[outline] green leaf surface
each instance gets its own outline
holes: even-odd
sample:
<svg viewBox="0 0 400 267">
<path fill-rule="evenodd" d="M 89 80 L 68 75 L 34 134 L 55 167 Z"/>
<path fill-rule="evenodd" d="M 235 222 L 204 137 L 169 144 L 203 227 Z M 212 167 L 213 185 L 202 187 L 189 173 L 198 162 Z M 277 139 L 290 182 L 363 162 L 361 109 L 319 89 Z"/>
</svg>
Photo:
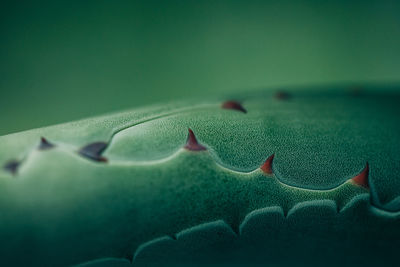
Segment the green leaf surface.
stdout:
<svg viewBox="0 0 400 267">
<path fill-rule="evenodd" d="M 174 252 L 188 256 L 182 252 L 186 246 L 192 248 L 199 244 L 219 252 L 220 242 L 214 237 L 221 227 L 225 240 L 239 238 L 248 250 L 251 240 L 261 240 L 245 235 L 255 231 L 254 218 L 260 216 L 265 227 L 275 223 L 280 235 L 267 235 L 263 240 L 274 241 L 276 249 L 294 240 L 298 233 L 310 232 L 310 240 L 327 240 L 340 247 L 341 240 L 334 233 L 356 233 L 351 239 L 367 245 L 371 251 L 377 236 L 383 239 L 381 252 L 399 241 L 400 195 L 400 94 L 393 91 L 380 91 L 376 87 L 362 90 L 336 89 L 323 91 L 305 90 L 277 94 L 271 91 L 236 96 L 247 112 L 223 108 L 221 100 L 206 100 L 156 106 L 98 117 L 9 135 L 0 137 L 0 162 L 5 167 L 0 170 L 0 262 L 22 264 L 29 258 L 29 265 L 69 265 L 102 258 L 131 258 L 138 264 L 147 252 L 142 245 L 167 235 L 171 237 L 161 242 L 178 244 Z M 104 142 L 107 146 L 96 155 L 108 161 L 97 161 L 78 152 L 84 147 L 95 142 Z M 194 151 L 184 148 L 188 129 L 192 129 L 199 143 L 207 148 L 203 151 Z M 351 179 L 360 173 L 368 174 L 369 189 L 356 183 Z M 268 157 L 274 154 L 271 174 L 263 172 L 260 167 Z M 40 137 L 44 137 L 53 147 L 39 149 Z M 301 255 L 303 243 L 294 241 L 292 249 Z M 190 239 L 179 238 L 181 231 L 188 231 Z M 17 166 L 12 170 L 6 166 L 13 159 Z M 149 259 L 158 260 L 163 256 L 154 253 Z M 281 216 L 286 226 L 281 225 L 274 216 Z M 207 233 L 206 243 L 200 237 L 199 233 Z M 22 250 L 26 260 L 17 258 Z M 368 161 L 369 169 L 364 169 Z"/>
</svg>

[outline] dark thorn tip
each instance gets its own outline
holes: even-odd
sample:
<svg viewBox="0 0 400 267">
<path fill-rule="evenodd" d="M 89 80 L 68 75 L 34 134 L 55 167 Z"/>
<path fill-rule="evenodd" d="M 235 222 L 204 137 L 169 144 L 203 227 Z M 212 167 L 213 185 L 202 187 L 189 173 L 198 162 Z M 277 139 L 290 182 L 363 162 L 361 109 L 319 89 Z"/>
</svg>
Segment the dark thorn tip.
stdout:
<svg viewBox="0 0 400 267">
<path fill-rule="evenodd" d="M 92 160 L 100 162 L 105 162 L 109 161 L 105 157 L 101 156 L 103 152 L 106 148 L 108 145 L 107 143 L 103 142 L 93 142 L 95 143 L 91 143 L 81 148 L 78 153 L 82 156 L 83 156 Z"/>
<path fill-rule="evenodd" d="M 367 161 L 365 168 L 364 166 L 364 168 L 359 174 L 352 178 L 351 177 L 351 181 L 355 184 L 363 187 L 367 189 L 369 189 L 369 178 L 368 180 L 369 174 L 369 165 Z"/>
<path fill-rule="evenodd" d="M 185 149 L 193 151 L 199 151 L 206 150 L 206 147 L 205 147 L 198 143 L 198 142 L 192 130 L 189 127 L 188 131 L 188 135 L 186 144 L 184 147 Z"/>
<path fill-rule="evenodd" d="M 53 148 L 55 145 L 49 142 L 46 138 L 42 137 L 41 138 L 40 143 L 38 149 L 41 150 L 47 150 Z"/>
<path fill-rule="evenodd" d="M 274 154 L 272 154 L 272 155 L 268 157 L 264 163 L 260 168 L 264 173 L 271 175 L 273 174 L 272 165 L 274 157 Z"/>
<path fill-rule="evenodd" d="M 97 161 L 107 163 L 108 161 L 109 160 L 105 157 L 101 156 L 99 157 L 98 157 Z"/>
<path fill-rule="evenodd" d="M 243 112 L 243 113 L 247 113 L 247 111 L 239 102 L 235 101 L 227 101 L 222 104 L 222 108 L 227 109 L 231 109 Z"/>
</svg>

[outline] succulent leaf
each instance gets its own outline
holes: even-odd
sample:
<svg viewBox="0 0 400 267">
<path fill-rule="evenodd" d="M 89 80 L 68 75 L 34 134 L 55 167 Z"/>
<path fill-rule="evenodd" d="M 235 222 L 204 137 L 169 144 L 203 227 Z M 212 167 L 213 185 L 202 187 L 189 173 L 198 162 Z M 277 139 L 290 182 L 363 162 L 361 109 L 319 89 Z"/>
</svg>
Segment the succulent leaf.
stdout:
<svg viewBox="0 0 400 267">
<path fill-rule="evenodd" d="M 160 252 L 185 258 L 184 249 L 208 247 L 218 251 L 217 243 L 228 247 L 235 242 L 244 242 L 246 249 L 254 242 L 283 249 L 285 241 L 293 239 L 294 254 L 300 257 L 303 248 L 309 246 L 292 233 L 306 233 L 321 242 L 327 238 L 342 251 L 352 251 L 337 239 L 337 231 L 370 248 L 378 237 L 385 241 L 384 247 L 388 250 L 400 241 L 400 123 L 400 94 L 369 89 L 356 97 L 347 90 L 336 89 L 321 91 L 303 90 L 279 92 L 266 91 L 253 95 L 240 96 L 241 102 L 227 102 L 211 101 L 200 104 L 193 103 L 157 106 L 108 115 L 9 135 L 0 137 L 0 224 L 0 265 L 14 264 L 39 265 L 45 260 L 47 265 L 70 265 L 103 258 L 117 258 L 121 264 L 128 264 L 123 258 L 145 263 L 151 259 L 162 259 Z M 30 260 L 28 264 L 17 256 L 22 252 Z M 275 231 L 261 230 L 263 226 Z M 246 255 L 258 256 L 247 251 Z M 370 229 L 382 229 L 379 233 Z"/>
</svg>

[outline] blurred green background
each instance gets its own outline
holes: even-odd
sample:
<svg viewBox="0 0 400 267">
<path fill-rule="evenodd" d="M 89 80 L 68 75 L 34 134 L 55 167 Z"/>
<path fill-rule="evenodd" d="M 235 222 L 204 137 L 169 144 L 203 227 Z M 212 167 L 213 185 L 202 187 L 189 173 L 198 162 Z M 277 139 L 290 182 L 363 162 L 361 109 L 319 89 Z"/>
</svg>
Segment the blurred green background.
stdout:
<svg viewBox="0 0 400 267">
<path fill-rule="evenodd" d="M 0 11 L 0 135 L 22 130 L 152 103 L 199 96 L 209 96 L 266 87 L 273 88 L 279 87 L 337 83 L 359 84 L 372 83 L 395 83 L 400 81 L 400 1 L 149 1 L 140 2 L 128 1 L 1 1 Z"/>
</svg>

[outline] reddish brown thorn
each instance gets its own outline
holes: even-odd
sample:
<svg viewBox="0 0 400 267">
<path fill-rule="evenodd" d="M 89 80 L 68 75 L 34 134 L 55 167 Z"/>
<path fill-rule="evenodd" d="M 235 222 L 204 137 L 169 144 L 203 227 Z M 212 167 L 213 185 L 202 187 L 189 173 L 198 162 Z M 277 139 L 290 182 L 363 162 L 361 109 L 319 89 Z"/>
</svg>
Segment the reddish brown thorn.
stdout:
<svg viewBox="0 0 400 267">
<path fill-rule="evenodd" d="M 350 180 L 355 184 L 366 188 L 369 189 L 369 183 L 368 179 L 369 173 L 369 165 L 367 161 L 366 165 L 362 171 L 357 175 Z"/>
<path fill-rule="evenodd" d="M 4 169 L 14 175 L 17 173 L 18 168 L 20 164 L 20 162 L 16 160 L 12 160 L 8 162 L 4 165 Z"/>
<path fill-rule="evenodd" d="M 90 159 L 100 162 L 107 162 L 107 160 L 105 157 L 101 156 L 102 152 L 104 151 L 107 146 L 107 143 L 103 142 L 94 142 L 96 143 L 92 143 L 83 147 L 79 150 L 79 154 Z"/>
<path fill-rule="evenodd" d="M 247 113 L 246 109 L 238 102 L 236 101 L 227 101 L 222 104 L 222 108 L 227 109 L 231 109 L 243 112 L 243 113 Z"/>
<path fill-rule="evenodd" d="M 206 150 L 206 147 L 205 147 L 198 143 L 198 142 L 192 130 L 189 127 L 188 132 L 189 130 L 186 144 L 184 147 L 185 149 L 193 151 L 199 151 Z"/>
<path fill-rule="evenodd" d="M 279 100 L 286 100 L 290 98 L 291 98 L 291 96 L 288 92 L 282 91 L 278 91 L 277 93 L 276 91 L 275 98 L 277 98 Z"/>
<path fill-rule="evenodd" d="M 41 137 L 41 139 L 38 149 L 41 150 L 47 150 L 52 148 L 55 146 L 52 143 L 48 142 L 48 140 L 43 137 Z"/>
<path fill-rule="evenodd" d="M 269 174 L 273 174 L 272 165 L 273 160 L 274 158 L 274 154 L 273 154 L 267 158 L 265 162 L 260 168 L 264 173 Z"/>
<path fill-rule="evenodd" d="M 101 162 L 107 163 L 108 161 L 109 160 L 105 157 L 102 156 L 98 158 L 98 161 Z"/>
</svg>

